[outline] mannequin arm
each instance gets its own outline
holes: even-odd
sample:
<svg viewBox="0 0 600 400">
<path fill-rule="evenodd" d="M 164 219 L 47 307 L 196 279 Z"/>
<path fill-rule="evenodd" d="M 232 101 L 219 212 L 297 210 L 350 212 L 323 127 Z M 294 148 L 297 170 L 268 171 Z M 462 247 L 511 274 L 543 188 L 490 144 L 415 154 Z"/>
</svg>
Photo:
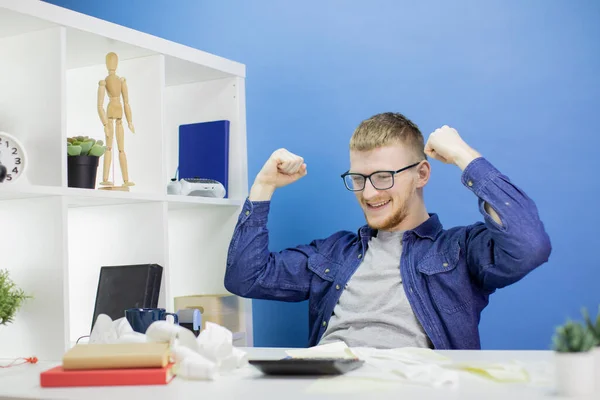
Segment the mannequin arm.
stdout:
<svg viewBox="0 0 600 400">
<path fill-rule="evenodd" d="M 125 114 L 128 124 L 128 126 L 132 133 L 135 133 L 133 125 L 132 118 L 131 108 L 129 103 L 129 99 L 127 83 L 125 78 L 121 78 L 122 84 L 122 88 L 121 86 L 124 105 Z"/>
<path fill-rule="evenodd" d="M 103 125 L 106 126 L 108 122 L 104 108 L 105 88 L 106 83 L 103 79 L 99 82 L 98 91 L 98 96 L 97 101 L 98 113 L 100 118 Z"/>
</svg>

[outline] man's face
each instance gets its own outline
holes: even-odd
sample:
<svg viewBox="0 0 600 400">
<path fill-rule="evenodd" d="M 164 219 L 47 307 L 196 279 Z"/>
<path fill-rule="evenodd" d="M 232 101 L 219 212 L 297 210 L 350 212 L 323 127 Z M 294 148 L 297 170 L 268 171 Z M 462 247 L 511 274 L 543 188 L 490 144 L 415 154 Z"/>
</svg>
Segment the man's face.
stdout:
<svg viewBox="0 0 600 400">
<path fill-rule="evenodd" d="M 418 179 L 418 166 L 393 175 L 394 184 L 391 188 L 384 190 L 375 189 L 369 179 L 366 179 L 364 190 L 355 192 L 358 201 L 362 208 L 369 226 L 374 229 L 383 230 L 397 230 L 419 199 L 416 195 L 417 191 L 424 183 Z M 394 144 L 367 151 L 350 151 L 350 158 L 351 167 L 349 172 L 369 175 L 376 171 L 395 171 L 417 162 L 417 158 L 401 144 Z"/>
</svg>

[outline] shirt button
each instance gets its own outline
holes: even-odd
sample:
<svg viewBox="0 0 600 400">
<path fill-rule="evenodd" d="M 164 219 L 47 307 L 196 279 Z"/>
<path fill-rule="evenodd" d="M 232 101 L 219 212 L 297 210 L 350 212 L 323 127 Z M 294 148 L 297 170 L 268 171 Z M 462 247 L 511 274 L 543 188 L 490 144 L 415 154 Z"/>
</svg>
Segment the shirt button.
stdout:
<svg viewBox="0 0 600 400">
<path fill-rule="evenodd" d="M 448 263 L 444 262 L 443 265 L 443 267 L 448 267 Z"/>
<path fill-rule="evenodd" d="M 340 285 L 336 285 L 336 290 L 340 290 Z"/>
<path fill-rule="evenodd" d="M 245 214 L 247 217 L 250 213 L 250 211 L 246 211 Z"/>
<path fill-rule="evenodd" d="M 324 273 L 326 273 L 326 274 L 330 272 L 330 269 L 325 269 Z"/>
<path fill-rule="evenodd" d="M 409 289 L 410 293 L 413 293 L 413 290 L 411 286 Z"/>
<path fill-rule="evenodd" d="M 324 328 L 327 324 L 326 320 L 325 322 L 324 320 L 322 324 L 323 326 Z"/>
<path fill-rule="evenodd" d="M 473 186 L 473 183 L 470 179 L 467 183 L 469 187 L 470 185 L 470 187 Z"/>
<path fill-rule="evenodd" d="M 358 257 L 359 259 L 362 258 L 362 254 L 358 254 Z"/>
</svg>

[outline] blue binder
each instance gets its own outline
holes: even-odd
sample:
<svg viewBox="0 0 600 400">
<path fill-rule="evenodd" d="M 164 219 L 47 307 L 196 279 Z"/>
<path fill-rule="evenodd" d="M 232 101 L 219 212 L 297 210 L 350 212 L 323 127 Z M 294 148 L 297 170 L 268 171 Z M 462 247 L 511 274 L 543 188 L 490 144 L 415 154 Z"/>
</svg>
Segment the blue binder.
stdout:
<svg viewBox="0 0 600 400">
<path fill-rule="evenodd" d="M 198 178 L 213 179 L 219 181 L 225 187 L 226 193 L 225 198 L 228 198 L 229 151 L 230 121 L 226 120 L 213 121 L 179 125 L 179 179 L 188 178 Z"/>
</svg>

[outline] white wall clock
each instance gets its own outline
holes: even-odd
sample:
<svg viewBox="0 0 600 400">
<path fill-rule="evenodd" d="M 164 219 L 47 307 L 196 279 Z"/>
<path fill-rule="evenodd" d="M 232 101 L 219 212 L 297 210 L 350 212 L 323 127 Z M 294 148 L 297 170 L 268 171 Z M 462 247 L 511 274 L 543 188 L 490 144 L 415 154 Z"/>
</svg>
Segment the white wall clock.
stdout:
<svg viewBox="0 0 600 400">
<path fill-rule="evenodd" d="M 2 183 L 3 184 L 8 184 L 16 182 L 24 175 L 28 161 L 25 149 L 21 142 L 12 135 L 0 131 L 0 162 L 6 169 L 6 177 Z"/>
</svg>

